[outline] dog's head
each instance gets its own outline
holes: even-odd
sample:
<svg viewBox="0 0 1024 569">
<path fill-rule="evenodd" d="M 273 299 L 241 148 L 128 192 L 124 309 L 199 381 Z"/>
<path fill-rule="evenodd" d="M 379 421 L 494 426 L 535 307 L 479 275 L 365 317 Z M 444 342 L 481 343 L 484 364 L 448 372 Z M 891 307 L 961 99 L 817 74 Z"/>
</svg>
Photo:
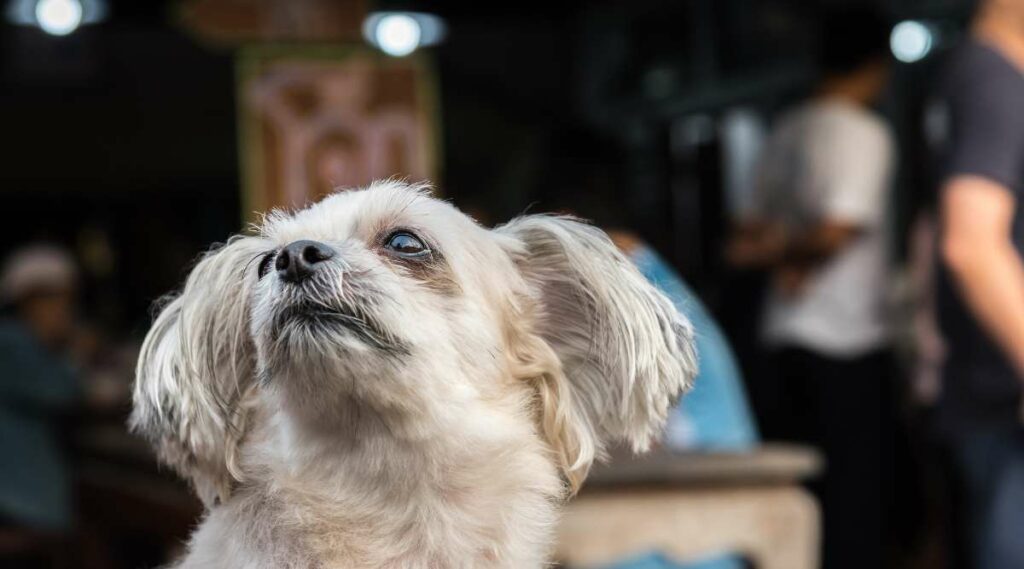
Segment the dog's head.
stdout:
<svg viewBox="0 0 1024 569">
<path fill-rule="evenodd" d="M 344 428 L 353 408 L 386 423 L 396 436 L 444 436 L 466 416 L 505 413 L 512 407 L 545 438 L 571 486 L 576 487 L 607 442 L 622 440 L 643 451 L 660 430 L 669 408 L 697 371 L 690 327 L 668 300 L 646 281 L 600 230 L 572 218 L 538 215 L 522 217 L 494 230 L 485 229 L 446 203 L 431 198 L 423 189 L 385 182 L 365 190 L 339 193 L 295 214 L 274 213 L 264 220 L 258 236 L 239 237 L 206 255 L 192 271 L 181 293 L 162 309 L 145 341 L 138 366 L 132 426 L 154 440 L 163 459 L 191 479 L 206 503 L 225 497 L 238 473 L 234 458 L 253 406 L 265 403 L 323 432 Z"/>
</svg>

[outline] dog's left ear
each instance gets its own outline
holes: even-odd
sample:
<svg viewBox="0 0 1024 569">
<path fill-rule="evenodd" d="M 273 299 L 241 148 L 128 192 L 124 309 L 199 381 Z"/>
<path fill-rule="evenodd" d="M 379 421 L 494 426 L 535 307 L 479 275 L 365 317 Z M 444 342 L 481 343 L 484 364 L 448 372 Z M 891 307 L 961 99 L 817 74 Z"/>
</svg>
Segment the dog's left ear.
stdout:
<svg viewBox="0 0 1024 569">
<path fill-rule="evenodd" d="M 191 482 L 197 494 L 208 507 L 227 498 L 234 481 L 241 478 L 235 465 L 237 447 L 246 431 L 247 401 L 252 397 L 254 381 L 254 349 L 249 333 L 249 296 L 256 281 L 254 261 L 265 249 L 256 238 L 240 237 L 206 254 L 191 272 L 181 293 L 162 308 L 143 344 L 137 365 L 131 428 L 147 437 L 155 446 L 161 461 L 171 466 Z"/>
<path fill-rule="evenodd" d="M 538 383 L 543 429 L 552 447 L 559 453 L 565 473 L 574 489 L 582 482 L 594 457 L 602 457 L 606 444 L 617 441 L 627 442 L 636 452 L 644 451 L 661 432 L 669 410 L 697 373 L 697 363 L 691 326 L 666 297 L 651 285 L 601 230 L 569 217 L 533 215 L 519 218 L 495 231 L 514 237 L 518 248 L 511 253 L 530 290 L 534 308 L 532 330 L 520 336 L 515 351 Z"/>
</svg>

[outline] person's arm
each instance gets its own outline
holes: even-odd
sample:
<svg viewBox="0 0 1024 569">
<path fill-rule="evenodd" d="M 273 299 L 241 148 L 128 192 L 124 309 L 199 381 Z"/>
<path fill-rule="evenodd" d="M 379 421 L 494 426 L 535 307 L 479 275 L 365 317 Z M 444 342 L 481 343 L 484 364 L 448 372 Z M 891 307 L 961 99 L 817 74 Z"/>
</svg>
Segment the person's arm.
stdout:
<svg viewBox="0 0 1024 569">
<path fill-rule="evenodd" d="M 838 219 L 826 219 L 797 233 L 788 233 L 780 226 L 757 220 L 748 220 L 737 225 L 727 248 L 727 255 L 731 264 L 740 267 L 773 268 L 780 266 L 789 266 L 795 268 L 812 269 L 826 262 L 853 241 L 860 233 L 862 228 L 858 224 Z"/>
<path fill-rule="evenodd" d="M 999 345 L 1020 374 L 1024 378 L 1024 265 L 1012 242 L 1011 233 L 1015 208 L 1015 198 L 1010 189 L 992 180 L 978 176 L 961 175 L 950 179 L 942 189 L 940 214 L 943 228 L 941 255 L 951 271 L 965 301 L 979 322 Z"/>
<path fill-rule="evenodd" d="M 761 269 L 773 267 L 779 261 L 785 248 L 786 238 L 786 232 L 782 226 L 762 219 L 746 219 L 735 224 L 725 249 L 725 257 L 727 262 L 734 267 L 742 269 Z"/>
<path fill-rule="evenodd" d="M 856 223 L 837 219 L 826 219 L 806 229 L 790 241 L 777 264 L 773 275 L 776 285 L 781 292 L 788 295 L 798 295 L 803 289 L 810 275 L 851 244 L 863 232 L 863 227 Z"/>
<path fill-rule="evenodd" d="M 766 222 L 751 220 L 737 226 L 726 248 L 726 261 L 735 268 L 771 270 L 778 290 L 789 295 L 799 294 L 810 275 L 846 247 L 862 233 L 862 227 L 855 223 L 837 219 L 826 219 L 796 234 L 787 233 L 781 226 L 773 225 Z"/>
<path fill-rule="evenodd" d="M 802 177 L 810 181 L 822 197 L 817 220 L 795 231 L 787 231 L 783 228 L 755 218 L 737 226 L 727 249 L 727 258 L 734 266 L 773 269 L 783 282 L 783 289 L 797 289 L 809 273 L 818 269 L 846 248 L 882 217 L 895 145 L 888 130 L 879 122 L 847 121 L 826 124 L 807 135 L 812 137 L 806 146 L 815 148 L 815 152 L 805 158 Z"/>
<path fill-rule="evenodd" d="M 863 228 L 858 223 L 837 219 L 825 219 L 813 225 L 788 239 L 785 249 L 779 261 L 782 265 L 797 268 L 813 269 L 825 263 L 835 255 L 845 248 L 860 235 Z"/>
</svg>

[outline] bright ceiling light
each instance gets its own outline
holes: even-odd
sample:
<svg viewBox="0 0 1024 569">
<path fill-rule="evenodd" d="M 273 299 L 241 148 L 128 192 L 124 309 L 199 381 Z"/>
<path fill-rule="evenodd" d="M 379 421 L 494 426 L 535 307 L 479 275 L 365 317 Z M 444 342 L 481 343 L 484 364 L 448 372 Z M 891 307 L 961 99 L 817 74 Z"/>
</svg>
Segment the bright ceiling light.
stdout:
<svg viewBox="0 0 1024 569">
<path fill-rule="evenodd" d="M 895 58 L 904 63 L 913 63 L 924 59 L 931 51 L 934 45 L 934 35 L 931 29 L 926 24 L 919 21 L 909 20 L 898 23 L 892 30 L 890 38 L 890 47 Z"/>
<path fill-rule="evenodd" d="M 368 15 L 363 24 L 363 35 L 367 42 L 389 55 L 396 57 L 408 56 L 418 48 L 437 44 L 444 38 L 445 26 L 441 19 L 429 14 L 414 12 L 376 12 Z"/>
<path fill-rule="evenodd" d="M 82 22 L 83 8 L 80 0 L 39 0 L 35 7 L 35 17 L 40 28 L 48 34 L 59 36 L 67 35 L 77 29 Z"/>
<path fill-rule="evenodd" d="M 415 19 L 405 14 L 393 14 L 381 18 L 374 31 L 374 36 L 377 44 L 381 50 L 390 55 L 400 57 L 412 53 L 419 45 L 422 34 L 421 27 Z"/>
<path fill-rule="evenodd" d="M 98 23 L 106 19 L 108 9 L 107 0 L 8 0 L 4 16 L 9 23 L 17 25 L 37 27 L 49 34 L 66 35 L 85 25 Z"/>
</svg>

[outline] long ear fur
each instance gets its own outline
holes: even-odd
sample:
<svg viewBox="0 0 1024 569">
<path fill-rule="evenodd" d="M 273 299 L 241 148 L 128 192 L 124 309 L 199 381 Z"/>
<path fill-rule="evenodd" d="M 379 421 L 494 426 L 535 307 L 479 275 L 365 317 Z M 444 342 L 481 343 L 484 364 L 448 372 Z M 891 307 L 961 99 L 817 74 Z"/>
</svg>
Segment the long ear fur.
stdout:
<svg viewBox="0 0 1024 569">
<path fill-rule="evenodd" d="M 207 506 L 227 498 L 234 480 L 241 479 L 235 464 L 236 449 L 245 431 L 246 407 L 254 382 L 254 351 L 249 334 L 249 295 L 256 279 L 250 263 L 263 251 L 255 238 L 240 237 L 206 254 L 191 272 L 181 293 L 163 308 L 144 341 L 137 365 L 133 412 L 129 421 L 131 429 L 146 436 L 156 447 L 159 458 L 192 482 L 196 492 Z"/>
<path fill-rule="evenodd" d="M 574 488 L 581 482 L 594 458 L 602 456 L 607 442 L 627 441 L 636 452 L 645 451 L 662 430 L 668 411 L 696 374 L 697 366 L 691 326 L 664 295 L 657 291 L 599 229 L 568 217 L 535 215 L 518 218 L 496 231 L 517 238 L 523 248 L 512 253 L 531 290 L 536 308 L 532 336 L 519 341 L 520 350 L 536 369 L 543 428 L 550 443 L 560 455 L 567 477 Z"/>
</svg>

